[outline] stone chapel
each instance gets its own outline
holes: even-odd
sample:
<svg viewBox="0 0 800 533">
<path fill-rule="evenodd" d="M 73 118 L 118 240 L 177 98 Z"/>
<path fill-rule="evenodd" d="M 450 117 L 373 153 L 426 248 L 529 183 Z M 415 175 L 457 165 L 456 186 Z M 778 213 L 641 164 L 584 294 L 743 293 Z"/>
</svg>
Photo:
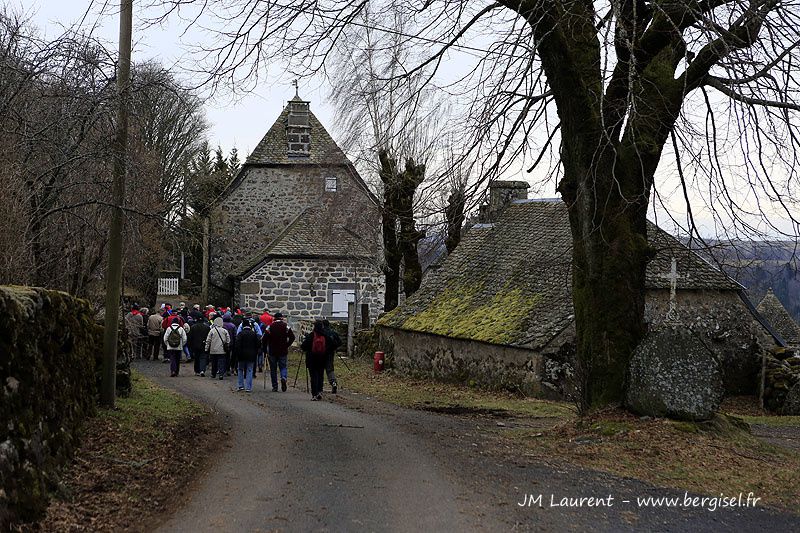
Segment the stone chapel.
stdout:
<svg viewBox="0 0 800 533">
<path fill-rule="evenodd" d="M 209 292 L 212 302 L 229 303 L 238 307 L 282 312 L 295 320 L 320 318 L 347 319 L 348 302 L 367 303 L 373 318 L 382 310 L 384 283 L 379 261 L 380 229 L 379 203 L 350 161 L 311 111 L 309 102 L 294 96 L 245 162 L 240 171 L 218 201 L 209 227 Z"/>
</svg>

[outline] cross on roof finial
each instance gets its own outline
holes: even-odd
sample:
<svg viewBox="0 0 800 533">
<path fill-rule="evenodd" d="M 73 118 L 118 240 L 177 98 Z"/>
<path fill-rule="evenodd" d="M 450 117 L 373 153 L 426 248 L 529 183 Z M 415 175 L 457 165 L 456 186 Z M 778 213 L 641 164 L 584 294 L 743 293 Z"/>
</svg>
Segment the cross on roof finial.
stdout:
<svg viewBox="0 0 800 533">
<path fill-rule="evenodd" d="M 296 79 L 294 80 L 293 81 L 293 85 L 295 88 L 296 93 L 295 96 L 299 98 L 299 84 L 297 79 Z"/>
</svg>

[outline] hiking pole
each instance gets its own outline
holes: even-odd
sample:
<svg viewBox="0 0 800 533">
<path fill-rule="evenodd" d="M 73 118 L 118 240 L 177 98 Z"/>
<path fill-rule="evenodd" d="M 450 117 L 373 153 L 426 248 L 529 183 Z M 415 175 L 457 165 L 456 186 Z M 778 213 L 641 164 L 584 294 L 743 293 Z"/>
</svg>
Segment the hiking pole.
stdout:
<svg viewBox="0 0 800 533">
<path fill-rule="evenodd" d="M 306 392 L 308 393 L 310 388 L 309 385 L 309 376 L 308 369 L 306 366 Z"/>
<path fill-rule="evenodd" d="M 299 360 L 296 372 L 296 374 L 294 382 L 293 387 L 296 387 L 297 381 L 298 380 L 300 367 L 302 363 L 302 355 Z"/>
<path fill-rule="evenodd" d="M 338 356 L 344 365 L 348 370 L 348 371 L 352 372 L 352 370 L 347 363 L 344 357 L 339 353 L 337 353 Z"/>
</svg>

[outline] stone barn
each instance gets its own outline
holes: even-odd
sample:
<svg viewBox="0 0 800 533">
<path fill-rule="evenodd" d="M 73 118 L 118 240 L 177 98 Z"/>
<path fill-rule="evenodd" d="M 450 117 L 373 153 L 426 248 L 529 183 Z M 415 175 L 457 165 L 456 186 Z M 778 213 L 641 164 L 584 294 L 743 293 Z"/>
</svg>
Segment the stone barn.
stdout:
<svg viewBox="0 0 800 533">
<path fill-rule="evenodd" d="M 312 319 L 324 316 L 336 319 L 346 318 L 348 302 L 367 303 L 374 318 L 382 308 L 384 284 L 379 262 L 380 220 L 379 203 L 348 159 L 310 109 L 310 104 L 297 96 L 291 100 L 246 161 L 238 174 L 220 198 L 211 219 L 209 235 L 210 261 L 209 267 L 210 293 L 214 302 L 287 313 L 294 319 Z"/>
<path fill-rule="evenodd" d="M 395 365 L 410 373 L 548 396 L 560 396 L 569 391 L 575 351 L 575 330 L 571 286 L 572 239 L 566 206 L 561 200 L 526 200 L 520 193 L 519 182 L 511 182 L 507 192 L 500 181 L 491 190 L 490 208 L 481 211 L 496 213 L 492 222 L 474 225 L 438 270 L 426 278 L 418 293 L 378 321 L 381 347 L 393 355 Z M 669 318 L 699 332 L 707 346 L 717 354 L 725 371 L 725 384 L 730 393 L 752 392 L 760 366 L 760 346 L 774 345 L 774 338 L 743 292 L 743 287 L 652 223 L 648 224 L 649 242 L 658 251 L 647 267 L 646 319 L 652 327 Z M 504 209 L 497 209 L 503 198 L 510 199 Z"/>
</svg>

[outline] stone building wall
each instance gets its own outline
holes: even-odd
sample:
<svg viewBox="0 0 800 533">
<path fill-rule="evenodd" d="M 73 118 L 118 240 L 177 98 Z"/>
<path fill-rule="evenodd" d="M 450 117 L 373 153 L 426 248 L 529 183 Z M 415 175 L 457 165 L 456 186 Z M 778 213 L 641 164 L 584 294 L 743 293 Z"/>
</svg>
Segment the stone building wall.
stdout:
<svg viewBox="0 0 800 533">
<path fill-rule="evenodd" d="M 404 372 L 450 381 L 473 382 L 492 388 L 531 393 L 546 397 L 560 396 L 569 400 L 575 393 L 575 328 L 573 323 L 538 351 L 530 349 L 497 345 L 381 326 L 378 347 L 393 354 L 395 365 Z M 678 321 L 696 333 L 721 361 L 726 395 L 755 393 L 762 351 L 775 345 L 773 339 L 752 314 L 735 291 L 698 291 L 680 290 L 676 296 Z M 649 290 L 646 299 L 645 319 L 654 329 L 664 322 L 669 306 L 669 290 Z"/>
<path fill-rule="evenodd" d="M 282 165 L 278 166 L 246 166 L 240 182 L 219 205 L 212 216 L 210 232 L 210 267 L 209 274 L 211 282 L 223 287 L 228 285 L 228 276 L 234 274 L 242 265 L 270 243 L 297 216 L 308 206 L 327 206 L 334 221 L 356 229 L 363 224 L 375 224 L 369 216 L 375 217 L 376 209 L 368 195 L 355 180 L 346 166 L 321 167 L 310 165 Z M 325 192 L 326 177 L 337 176 L 337 192 Z"/>
<path fill-rule="evenodd" d="M 383 307 L 384 291 L 381 270 L 373 263 L 366 260 L 342 259 L 286 259 L 276 258 L 266 263 L 241 282 L 239 292 L 240 306 L 248 308 L 261 309 L 266 308 L 271 311 L 282 311 L 294 320 L 312 320 L 322 317 L 330 318 L 332 306 L 332 289 L 356 289 L 356 304 L 369 303 L 371 320 L 376 320 Z"/>
<path fill-rule="evenodd" d="M 378 325 L 379 338 L 378 345 L 387 354 L 393 367 L 408 375 L 472 384 L 493 389 L 505 390 L 543 397 L 555 397 L 547 388 L 542 387 L 543 359 L 541 355 L 526 349 L 466 340 L 425 333 L 409 331 Z"/>
<path fill-rule="evenodd" d="M 760 369 L 762 349 L 771 349 L 776 343 L 764 327 L 757 321 L 740 297 L 735 291 L 692 291 L 685 290 L 676 292 L 677 321 L 697 334 L 718 357 L 722 367 L 726 394 L 750 394 L 756 392 L 758 373 Z M 645 315 L 651 329 L 665 321 L 669 305 L 669 290 L 654 291 L 650 290 L 647 295 Z"/>
</svg>

